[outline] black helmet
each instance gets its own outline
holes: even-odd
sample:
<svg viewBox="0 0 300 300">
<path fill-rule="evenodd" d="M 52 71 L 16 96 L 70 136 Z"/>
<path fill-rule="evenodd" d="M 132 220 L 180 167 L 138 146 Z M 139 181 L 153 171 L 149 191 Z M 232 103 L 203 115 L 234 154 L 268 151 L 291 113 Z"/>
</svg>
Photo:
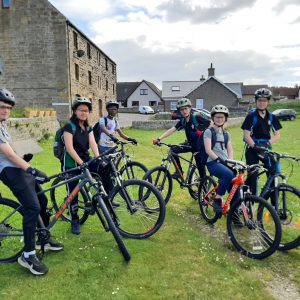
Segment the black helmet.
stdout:
<svg viewBox="0 0 300 300">
<path fill-rule="evenodd" d="M 268 98 L 266 99 L 270 100 L 272 96 L 272 92 L 269 89 L 263 88 L 256 90 L 254 94 L 255 100 L 257 100 L 259 98 Z"/>
<path fill-rule="evenodd" d="M 16 103 L 14 95 L 9 91 L 5 89 L 1 89 L 0 87 L 0 101 L 2 101 L 11 105 L 11 106 L 15 106 L 15 102 Z"/>
<path fill-rule="evenodd" d="M 92 109 L 92 104 L 90 100 L 84 97 L 77 95 L 76 95 L 72 102 L 72 110 L 75 111 L 79 105 L 84 104 L 88 106 L 89 111 L 93 110 Z"/>
<path fill-rule="evenodd" d="M 107 101 L 106 104 L 106 109 L 110 107 L 111 106 L 116 106 L 118 110 L 119 108 L 119 103 L 117 101 L 111 100 L 109 101 Z"/>
</svg>

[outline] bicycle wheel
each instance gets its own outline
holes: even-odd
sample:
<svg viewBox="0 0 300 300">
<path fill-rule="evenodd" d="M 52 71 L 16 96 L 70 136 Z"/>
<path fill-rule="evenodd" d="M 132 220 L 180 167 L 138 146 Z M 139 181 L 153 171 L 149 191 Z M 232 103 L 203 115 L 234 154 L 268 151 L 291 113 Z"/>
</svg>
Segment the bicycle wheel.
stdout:
<svg viewBox="0 0 300 300">
<path fill-rule="evenodd" d="M 88 197 L 88 195 L 84 189 L 84 188 L 79 191 L 78 196 L 78 214 L 80 222 L 80 224 L 82 224 L 87 220 L 91 206 L 91 202 Z M 68 195 L 67 189 L 67 185 L 66 184 L 62 184 L 62 185 L 54 189 L 50 190 L 50 195 L 51 201 L 53 205 L 54 210 L 57 212 L 66 199 Z M 69 210 L 67 207 L 61 216 L 61 219 L 68 222 L 71 222 L 71 216 Z M 53 181 L 52 186 L 53 186 L 66 180 L 62 177 L 58 177 Z"/>
<path fill-rule="evenodd" d="M 264 198 L 271 203 L 274 196 L 276 193 L 278 196 L 278 206 L 277 211 L 282 227 L 282 236 L 281 241 L 279 246 L 279 250 L 289 250 L 298 247 L 300 244 L 300 191 L 293 187 L 285 184 L 281 184 L 276 188 L 272 188 L 269 193 Z"/>
<path fill-rule="evenodd" d="M 159 191 L 150 183 L 146 181 L 133 179 L 134 180 L 127 180 L 123 182 L 122 187 L 116 187 L 109 196 L 109 199 L 118 202 L 120 206 L 114 208 L 114 212 L 117 217 L 116 224 L 122 236 L 135 239 L 144 239 L 150 237 L 159 230 L 163 223 L 165 218 L 165 203 Z"/>
<path fill-rule="evenodd" d="M 200 177 L 198 169 L 194 166 L 192 166 L 192 167 L 187 180 L 188 185 L 188 189 L 189 193 L 194 200 L 197 200 L 198 198 L 198 194 L 200 179 Z"/>
<path fill-rule="evenodd" d="M 24 249 L 23 226 L 22 227 L 23 217 L 23 210 L 19 203 L 5 198 L 1 198 L 0 201 L 0 263 L 15 262 L 19 256 L 20 256 Z"/>
<path fill-rule="evenodd" d="M 157 188 L 162 195 L 163 198 L 166 204 L 167 204 L 169 200 L 172 193 L 172 188 L 173 184 L 171 175 L 167 169 L 163 166 L 157 166 L 147 171 L 143 178 L 143 180 L 149 181 L 151 183 Z"/>
<path fill-rule="evenodd" d="M 127 162 L 127 164 L 122 166 L 122 167 L 120 170 L 120 174 L 123 178 L 124 180 L 131 179 L 142 179 L 145 174 L 148 170 L 146 166 L 139 162 L 135 161 L 129 161 L 131 162 Z"/>
<path fill-rule="evenodd" d="M 199 206 L 200 208 L 200 212 L 202 216 L 208 223 L 212 224 L 214 223 L 219 219 L 220 215 L 215 212 L 213 208 L 213 200 L 215 196 L 215 192 L 213 190 L 217 185 L 217 184 L 214 179 L 210 176 L 205 176 L 205 177 L 201 179 L 199 186 L 198 199 Z"/>
<path fill-rule="evenodd" d="M 273 207 L 266 201 L 262 198 L 250 195 L 246 195 L 243 199 L 233 204 L 227 216 L 227 228 L 229 237 L 235 248 L 244 255 L 245 255 L 251 258 L 260 259 L 266 258 L 275 252 L 279 245 L 281 238 L 281 226 L 279 218 Z"/>
<path fill-rule="evenodd" d="M 96 196 L 97 198 L 97 206 L 94 207 L 96 213 L 100 220 L 101 220 L 101 213 L 102 211 L 103 216 L 104 216 L 107 223 L 108 227 L 114 238 L 123 256 L 126 261 L 129 261 L 131 257 L 126 247 L 114 222 L 111 217 L 110 213 L 109 213 L 107 208 L 106 205 L 103 200 L 100 196 Z M 101 210 L 100 213 L 99 209 Z"/>
</svg>

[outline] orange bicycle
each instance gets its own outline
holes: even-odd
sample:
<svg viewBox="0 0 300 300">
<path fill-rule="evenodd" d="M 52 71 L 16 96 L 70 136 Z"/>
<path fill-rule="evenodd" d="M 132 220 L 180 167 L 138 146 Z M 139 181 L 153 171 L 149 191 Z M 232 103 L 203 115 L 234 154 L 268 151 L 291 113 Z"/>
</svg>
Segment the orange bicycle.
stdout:
<svg viewBox="0 0 300 300">
<path fill-rule="evenodd" d="M 227 229 L 228 235 L 235 248 L 244 255 L 251 258 L 260 259 L 266 258 L 275 252 L 279 246 L 281 238 L 281 226 L 279 217 L 274 208 L 267 202 L 263 198 L 251 195 L 249 191 L 249 187 L 244 184 L 247 173 L 255 172 L 262 168 L 259 164 L 248 166 L 243 162 L 232 160 L 226 160 L 226 164 L 231 168 L 237 172 L 236 177 L 232 179 L 232 187 L 225 202 L 222 205 L 223 210 L 221 214 L 216 213 L 213 209 L 213 202 L 218 186 L 215 180 L 210 176 L 206 176 L 200 181 L 198 199 L 201 214 L 206 221 L 211 224 L 215 223 L 223 215 L 227 215 Z M 237 192 L 238 199 L 230 205 L 233 198 Z"/>
</svg>

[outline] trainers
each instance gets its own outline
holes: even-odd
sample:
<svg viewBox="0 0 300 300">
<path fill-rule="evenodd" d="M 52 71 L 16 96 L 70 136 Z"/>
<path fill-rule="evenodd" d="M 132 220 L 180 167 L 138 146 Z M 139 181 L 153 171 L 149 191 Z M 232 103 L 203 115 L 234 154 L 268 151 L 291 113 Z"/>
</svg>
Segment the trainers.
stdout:
<svg viewBox="0 0 300 300">
<path fill-rule="evenodd" d="M 36 254 L 31 255 L 27 258 L 24 257 L 24 253 L 22 253 L 22 254 L 18 259 L 18 263 L 22 266 L 30 270 L 31 273 L 35 275 L 43 275 L 47 273 L 48 272 L 48 268 L 42 263 L 36 255 Z"/>
<path fill-rule="evenodd" d="M 64 245 L 63 244 L 56 241 L 50 237 L 45 243 L 44 248 L 44 250 L 58 251 L 63 249 L 64 247 Z M 36 249 L 39 250 L 41 249 L 41 242 L 39 239 L 36 243 Z"/>
<path fill-rule="evenodd" d="M 79 235 L 80 233 L 80 224 L 79 219 L 74 219 L 76 220 L 72 220 L 71 225 L 71 232 L 74 234 Z"/>
<path fill-rule="evenodd" d="M 214 200 L 213 207 L 214 211 L 219 214 L 221 214 L 223 210 L 222 207 L 222 199 L 218 198 L 215 198 Z"/>
<path fill-rule="evenodd" d="M 120 207 L 120 205 L 117 201 L 113 200 L 112 199 L 111 203 L 113 207 Z"/>
</svg>

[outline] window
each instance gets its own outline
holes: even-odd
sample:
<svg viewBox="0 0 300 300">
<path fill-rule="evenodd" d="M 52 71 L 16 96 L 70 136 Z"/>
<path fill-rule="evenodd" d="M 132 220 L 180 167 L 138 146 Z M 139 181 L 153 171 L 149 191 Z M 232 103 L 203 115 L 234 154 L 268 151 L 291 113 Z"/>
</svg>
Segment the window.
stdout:
<svg viewBox="0 0 300 300">
<path fill-rule="evenodd" d="M 180 91 L 180 87 L 178 86 L 172 86 L 171 89 L 173 91 Z"/>
<path fill-rule="evenodd" d="M 9 8 L 10 6 L 10 0 L 2 0 L 2 8 Z"/>
<path fill-rule="evenodd" d="M 106 91 L 108 91 L 108 80 L 106 80 Z"/>
<path fill-rule="evenodd" d="M 115 69 L 114 64 L 111 64 L 112 70 L 112 74 L 115 74 Z"/>
<path fill-rule="evenodd" d="M 89 43 L 87 43 L 87 56 L 90 60 L 91 58 L 91 47 Z"/>
<path fill-rule="evenodd" d="M 76 32 L 73 32 L 73 41 L 74 47 L 77 51 L 78 47 L 78 36 Z"/>
<path fill-rule="evenodd" d="M 88 77 L 89 85 L 92 85 L 92 75 L 91 71 L 88 71 Z"/>
<path fill-rule="evenodd" d="M 77 64 L 75 64 L 75 76 L 76 80 L 79 80 L 79 65 Z"/>
<path fill-rule="evenodd" d="M 108 61 L 106 57 L 105 59 L 105 67 L 107 71 L 108 69 Z"/>
<path fill-rule="evenodd" d="M 149 101 L 149 106 L 155 106 L 157 102 L 155 101 Z"/>
<path fill-rule="evenodd" d="M 204 102 L 204 99 L 196 99 L 196 108 L 199 109 L 203 109 L 204 105 L 203 106 Z"/>
<path fill-rule="evenodd" d="M 148 89 L 140 89 L 140 95 L 148 95 Z"/>
<path fill-rule="evenodd" d="M 112 84 L 113 94 L 114 96 L 115 92 L 115 86 L 116 85 Z"/>
<path fill-rule="evenodd" d="M 101 57 L 100 52 L 97 52 L 97 61 L 99 67 L 100 65 L 100 59 Z"/>
<path fill-rule="evenodd" d="M 99 75 L 98 77 L 98 81 L 97 79 L 98 83 L 98 88 L 101 88 L 101 79 Z"/>
<path fill-rule="evenodd" d="M 139 101 L 132 101 L 132 106 L 139 106 Z"/>
<path fill-rule="evenodd" d="M 173 111 L 177 110 L 177 106 L 175 105 L 177 105 L 177 101 L 171 101 L 170 104 L 170 110 Z"/>
</svg>

